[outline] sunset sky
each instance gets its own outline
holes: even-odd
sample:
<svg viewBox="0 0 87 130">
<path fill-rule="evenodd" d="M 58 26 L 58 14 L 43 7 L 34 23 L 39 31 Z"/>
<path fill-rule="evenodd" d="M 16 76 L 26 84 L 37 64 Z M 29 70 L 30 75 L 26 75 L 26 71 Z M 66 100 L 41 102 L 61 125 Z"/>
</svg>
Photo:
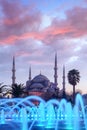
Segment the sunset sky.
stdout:
<svg viewBox="0 0 87 130">
<path fill-rule="evenodd" d="M 12 83 L 11 79 L 12 75 L 11 69 L 12 71 L 12 58 L 14 54 L 16 61 L 16 82 L 19 83 L 23 83 L 25 84 L 28 79 L 28 75 L 29 67 L 31 64 L 32 72 L 32 78 L 37 75 L 41 72 L 42 74 L 47 76 L 50 80 L 50 81 L 54 81 L 54 69 L 53 71 L 54 65 L 54 60 L 55 52 L 57 52 L 58 60 L 58 85 L 61 90 L 62 86 L 62 70 L 64 63 L 66 67 L 66 88 L 68 92 L 72 91 L 72 86 L 68 84 L 67 78 L 67 74 L 69 70 L 74 69 L 74 68 L 79 70 L 81 77 L 80 82 L 77 86 L 77 89 L 81 89 L 82 93 L 87 93 L 87 0 L 0 0 L 0 82 L 2 82 L 5 84 L 10 84 Z"/>
</svg>

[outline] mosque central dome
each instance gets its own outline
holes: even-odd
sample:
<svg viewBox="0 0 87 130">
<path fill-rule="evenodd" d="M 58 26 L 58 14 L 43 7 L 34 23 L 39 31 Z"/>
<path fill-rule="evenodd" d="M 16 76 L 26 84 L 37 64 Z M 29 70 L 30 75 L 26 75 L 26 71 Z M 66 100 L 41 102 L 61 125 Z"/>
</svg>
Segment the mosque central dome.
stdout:
<svg viewBox="0 0 87 130">
<path fill-rule="evenodd" d="M 39 92 L 43 91 L 43 92 L 47 90 L 50 86 L 50 80 L 45 76 L 41 74 L 40 74 L 36 76 L 30 81 L 29 82 L 27 88 L 27 90 L 34 91 L 38 91 Z"/>
<path fill-rule="evenodd" d="M 49 82 L 49 79 L 45 76 L 41 74 L 38 75 L 33 78 L 33 82 L 37 83 L 42 82 Z"/>
</svg>

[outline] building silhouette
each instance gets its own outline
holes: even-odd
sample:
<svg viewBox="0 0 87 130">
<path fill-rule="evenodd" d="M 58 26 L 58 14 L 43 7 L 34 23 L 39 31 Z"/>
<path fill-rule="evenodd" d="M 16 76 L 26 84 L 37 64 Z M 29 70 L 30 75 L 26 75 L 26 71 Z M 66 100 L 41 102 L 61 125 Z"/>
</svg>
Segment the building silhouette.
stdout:
<svg viewBox="0 0 87 130">
<path fill-rule="evenodd" d="M 45 75 L 41 74 L 41 72 L 33 78 L 32 78 L 31 74 L 32 75 L 31 65 L 29 68 L 29 72 L 28 81 L 26 81 L 25 92 L 27 95 L 35 95 L 43 97 L 47 98 L 45 97 L 47 96 L 52 97 L 52 96 L 56 97 L 57 96 L 59 92 L 58 79 L 58 72 L 57 57 L 57 53 L 55 53 L 54 68 L 54 82 L 51 82 Z M 16 72 L 15 65 L 15 57 L 13 57 L 12 70 L 12 85 L 16 84 L 15 83 L 16 76 L 15 75 L 15 70 Z M 65 66 L 63 66 L 63 88 L 64 89 L 60 90 L 60 94 L 61 92 L 64 96 L 65 94 Z"/>
<path fill-rule="evenodd" d="M 15 57 L 13 55 L 13 59 L 12 68 L 12 85 L 16 84 L 15 83 L 16 78 L 15 73 L 16 69 L 15 68 Z"/>
</svg>

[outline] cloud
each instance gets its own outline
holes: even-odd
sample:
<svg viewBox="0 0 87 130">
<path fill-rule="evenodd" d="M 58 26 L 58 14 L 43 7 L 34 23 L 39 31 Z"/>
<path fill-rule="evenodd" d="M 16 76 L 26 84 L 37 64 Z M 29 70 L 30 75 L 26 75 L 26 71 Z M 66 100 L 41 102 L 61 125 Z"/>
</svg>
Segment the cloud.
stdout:
<svg viewBox="0 0 87 130">
<path fill-rule="evenodd" d="M 40 26 L 44 21 L 42 23 L 42 17 L 40 11 L 36 10 L 36 13 L 32 8 L 31 6 L 27 6 L 27 8 L 19 2 L 17 1 L 12 3 L 7 0 L 6 2 L 2 1 L 1 6 L 2 4 L 2 11 L 4 15 L 3 18 L 3 24 L 2 28 L 4 33 L 2 34 L 6 33 L 6 35 L 3 35 L 1 40 L 0 43 L 5 45 L 7 42 L 7 46 L 9 43 L 12 49 L 12 45 L 14 49 L 14 51 L 10 53 L 13 54 L 15 53 L 18 57 L 27 57 L 31 55 L 34 55 L 34 61 L 36 57 L 37 61 L 39 59 L 35 56 L 37 55 L 39 58 L 39 54 L 41 54 L 43 58 L 44 57 L 50 53 L 51 53 L 51 57 L 55 51 L 58 51 L 59 58 L 61 62 L 60 61 L 60 65 L 61 63 L 63 59 L 64 63 L 66 59 L 67 60 L 75 54 L 74 49 L 76 46 L 73 42 L 74 39 L 77 38 L 84 36 L 86 34 L 86 30 L 85 26 L 87 26 L 86 23 L 87 21 L 85 17 L 86 15 L 87 10 L 86 8 L 76 7 L 73 9 L 69 10 L 65 12 L 66 16 L 66 18 L 64 19 L 60 19 L 57 17 L 53 18 L 52 22 L 47 26 L 46 27 L 41 29 L 39 28 Z M 43 43 L 42 44 L 39 49 L 38 41 L 39 42 Z M 18 15 L 15 14 L 17 14 L 16 10 L 17 10 L 18 11 Z M 36 48 L 35 49 L 35 44 L 38 47 Z M 13 9 L 12 13 L 10 10 Z M 78 22 L 82 20 L 82 22 Z M 16 9 L 15 10 L 15 5 L 16 7 Z M 62 60 L 61 61 L 61 56 L 62 58 Z M 15 43 L 14 44 L 14 45 L 11 44 Z M 48 51 L 49 49 L 50 51 L 50 52 Z M 30 10 L 30 14 L 29 12 Z M 84 16 L 83 14 L 84 12 Z M 71 50 L 72 48 L 72 52 Z"/>
<path fill-rule="evenodd" d="M 53 19 L 52 23 L 49 27 L 44 30 L 43 40 L 45 40 L 45 43 L 50 44 L 52 43 L 50 42 L 54 40 L 55 42 L 55 38 L 61 39 L 66 38 L 78 38 L 83 37 L 87 35 L 87 29 L 86 31 L 87 25 L 87 8 L 78 7 L 74 7 L 74 8 L 65 12 L 66 16 L 66 18 L 61 20 L 57 17 Z"/>
<path fill-rule="evenodd" d="M 83 0 L 86 2 L 87 4 L 87 0 Z"/>
<path fill-rule="evenodd" d="M 76 52 L 74 51 L 77 46 L 77 45 L 74 44 L 74 39 L 78 38 L 83 37 L 87 34 L 86 28 L 87 24 L 86 13 L 87 15 L 87 9 L 82 7 L 74 7 L 73 9 L 69 9 L 69 10 L 65 12 L 65 19 L 60 19 L 57 17 L 53 17 L 53 20 L 52 17 L 50 22 L 50 17 L 51 16 L 47 15 L 47 19 L 49 19 L 49 23 L 51 23 L 46 26 L 42 27 L 42 26 L 44 22 L 44 15 L 39 11 L 35 8 L 34 10 L 35 5 L 24 5 L 19 1 L 12 2 L 8 0 L 6 1 L 1 0 L 0 2 L 2 10 L 2 15 L 0 19 L 2 20 L 2 25 L 1 29 L 2 33 L 0 33 L 0 44 L 4 45 L 2 46 L 8 45 L 10 51 L 10 48 L 14 48 L 10 53 L 19 57 L 23 57 L 26 58 L 26 62 L 28 60 L 27 57 L 31 56 L 30 60 L 31 59 L 33 60 L 37 59 L 40 63 L 41 57 L 39 60 L 39 54 L 43 57 L 45 57 L 44 60 L 46 57 L 47 54 L 48 56 L 50 52 L 51 57 L 56 50 L 58 52 L 58 56 L 60 60 L 60 64 L 63 62 L 67 61 L 67 60 L 76 55 L 77 56 Z M 41 45 L 39 46 L 38 42 L 39 43 L 40 41 Z M 77 44 L 79 44 L 78 41 Z M 61 59 L 62 56 L 62 61 Z M 35 61 L 30 61 L 33 62 Z"/>
<path fill-rule="evenodd" d="M 17 0 L 13 2 L 13 1 L 6 0 L 6 1 L 1 0 L 0 2 L 0 6 L 1 8 L 2 14 L 0 18 L 1 23 L 0 36 L 0 40 L 1 38 L 4 42 L 5 39 L 9 41 L 9 42 L 13 42 L 14 39 L 18 39 L 18 37 L 19 37 L 25 33 L 28 32 L 32 31 L 36 32 L 39 28 L 41 20 L 41 13 L 36 9 L 34 9 L 33 5 L 27 5 L 25 6 L 21 4 L 23 3 L 19 0 L 18 2 Z"/>
<path fill-rule="evenodd" d="M 36 9 L 33 9 L 33 5 L 28 5 L 26 6 L 22 5 L 20 1 L 19 2 L 16 0 L 15 2 L 3 1 L 1 0 L 2 16 L 1 18 L 0 18 L 2 22 L 0 37 L 0 44 L 10 44 L 14 43 L 18 40 L 33 38 L 33 39 L 41 41 L 45 44 L 52 44 L 52 41 L 54 45 L 55 38 L 56 39 L 75 38 L 79 38 L 84 36 L 87 35 L 87 29 L 86 31 L 87 25 L 87 20 L 86 16 L 87 12 L 87 8 L 79 7 L 75 7 L 72 9 L 70 9 L 67 11 L 65 13 L 66 18 L 64 19 L 59 19 L 59 17 L 52 18 L 54 19 L 52 20 L 51 18 L 51 22 L 49 21 L 50 24 L 44 28 L 42 26 L 44 22 L 44 17 L 43 13 L 41 16 L 41 12 Z M 47 16 L 49 20 L 50 20 L 50 16 Z M 39 28 L 41 27 L 42 29 Z"/>
</svg>

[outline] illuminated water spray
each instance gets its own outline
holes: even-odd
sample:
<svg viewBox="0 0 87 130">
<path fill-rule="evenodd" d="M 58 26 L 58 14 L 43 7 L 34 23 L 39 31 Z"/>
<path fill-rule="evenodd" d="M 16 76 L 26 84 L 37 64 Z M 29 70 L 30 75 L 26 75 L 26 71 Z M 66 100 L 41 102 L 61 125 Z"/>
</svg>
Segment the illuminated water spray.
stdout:
<svg viewBox="0 0 87 130">
<path fill-rule="evenodd" d="M 5 114 L 3 108 L 1 111 L 0 120 L 0 124 L 5 124 Z"/>
<path fill-rule="evenodd" d="M 27 112 L 25 108 L 22 108 L 21 111 L 20 115 L 21 113 L 21 120 L 22 126 L 22 130 L 28 130 L 28 117 Z"/>
<path fill-rule="evenodd" d="M 13 126 L 14 129 L 13 130 L 49 130 L 53 129 L 51 130 L 87 130 L 87 114 L 84 109 L 85 107 L 83 103 L 82 98 L 80 95 L 77 95 L 75 104 L 73 107 L 72 105 L 69 101 L 68 103 L 65 99 L 63 99 L 59 102 L 58 100 L 53 99 L 47 102 L 46 102 L 42 99 L 41 98 L 36 96 L 31 96 L 26 98 L 20 99 L 22 98 L 14 99 L 4 99 L 0 100 L 1 103 L 0 108 L 0 128 L 4 130 L 2 127 L 3 125 L 5 129 L 6 130 L 8 130 L 8 128 L 6 129 L 8 123 L 8 127 L 9 125 L 9 124 Z"/>
</svg>

